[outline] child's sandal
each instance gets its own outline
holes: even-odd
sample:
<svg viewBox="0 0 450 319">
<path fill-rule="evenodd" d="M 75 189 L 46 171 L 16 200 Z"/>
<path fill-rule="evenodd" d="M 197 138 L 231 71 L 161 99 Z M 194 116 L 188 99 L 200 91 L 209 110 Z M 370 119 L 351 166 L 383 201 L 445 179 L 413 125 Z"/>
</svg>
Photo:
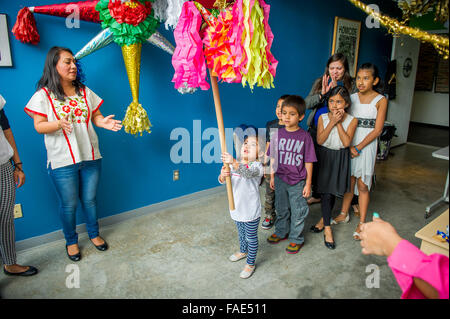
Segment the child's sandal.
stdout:
<svg viewBox="0 0 450 319">
<path fill-rule="evenodd" d="M 249 278 L 253 273 L 257 265 L 251 266 L 247 264 L 240 274 L 240 278 L 245 279 Z"/>
<path fill-rule="evenodd" d="M 229 260 L 233 262 L 235 262 L 247 257 L 247 253 L 244 253 L 238 252 L 234 254 L 229 257 Z"/>
</svg>

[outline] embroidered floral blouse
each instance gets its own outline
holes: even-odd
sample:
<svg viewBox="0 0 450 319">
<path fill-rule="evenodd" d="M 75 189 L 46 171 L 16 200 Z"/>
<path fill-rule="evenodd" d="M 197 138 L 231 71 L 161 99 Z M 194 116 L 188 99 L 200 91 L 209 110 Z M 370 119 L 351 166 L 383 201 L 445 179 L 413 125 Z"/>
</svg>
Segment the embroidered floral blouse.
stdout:
<svg viewBox="0 0 450 319">
<path fill-rule="evenodd" d="M 95 160 L 101 158 L 99 147 L 98 138 L 91 121 L 92 116 L 99 108 L 104 101 L 86 86 L 81 92 L 81 96 L 76 96 L 66 97 L 64 101 L 57 100 L 55 95 L 46 88 L 42 88 L 35 93 L 29 101 L 25 108 L 25 112 L 32 117 L 35 114 L 46 117 L 49 122 L 61 119 L 67 117 L 74 127 L 72 131 L 69 135 L 61 129 L 53 133 L 45 134 L 44 140 L 47 151 L 47 166 L 51 165 L 52 169 L 74 164 L 84 161 L 91 160 Z"/>
</svg>

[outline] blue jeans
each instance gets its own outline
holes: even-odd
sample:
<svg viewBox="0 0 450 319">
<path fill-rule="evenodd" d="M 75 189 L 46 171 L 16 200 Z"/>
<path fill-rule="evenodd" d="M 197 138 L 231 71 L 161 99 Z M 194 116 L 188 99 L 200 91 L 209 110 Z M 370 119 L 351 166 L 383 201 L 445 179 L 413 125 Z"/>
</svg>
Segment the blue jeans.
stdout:
<svg viewBox="0 0 450 319">
<path fill-rule="evenodd" d="M 305 179 L 294 185 L 287 184 L 276 175 L 275 176 L 275 205 L 277 213 L 277 217 L 275 221 L 275 235 L 284 238 L 287 234 L 290 242 L 303 245 L 304 241 L 303 231 L 306 218 L 309 212 L 309 207 L 306 200 L 303 196 L 303 189 L 305 185 Z"/>
<path fill-rule="evenodd" d="M 62 222 L 63 230 L 67 245 L 78 244 L 78 235 L 76 232 L 76 209 L 79 198 L 81 203 L 86 220 L 86 226 L 89 238 L 92 239 L 99 236 L 99 229 L 96 206 L 96 197 L 97 189 L 101 168 L 101 159 L 92 161 L 85 161 L 75 164 L 54 169 L 49 164 L 48 172 L 55 187 L 59 198 L 60 206 L 60 217 Z"/>
</svg>

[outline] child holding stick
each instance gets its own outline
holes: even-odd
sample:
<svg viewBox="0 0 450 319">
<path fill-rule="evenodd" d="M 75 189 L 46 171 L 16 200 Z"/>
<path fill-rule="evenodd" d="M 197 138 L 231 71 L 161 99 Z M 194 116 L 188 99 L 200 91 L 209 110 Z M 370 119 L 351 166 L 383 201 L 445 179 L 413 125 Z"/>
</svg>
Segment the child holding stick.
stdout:
<svg viewBox="0 0 450 319">
<path fill-rule="evenodd" d="M 235 221 L 237 227 L 240 246 L 240 251 L 235 253 L 229 257 L 230 261 L 235 262 L 247 257 L 247 262 L 243 270 L 239 276 L 244 279 L 249 278 L 253 273 L 255 269 L 255 264 L 258 247 L 258 237 L 257 232 L 261 214 L 261 206 L 259 188 L 263 174 L 263 167 L 259 159 L 261 157 L 259 144 L 257 135 L 253 136 L 245 136 L 243 144 L 240 151 L 240 157 L 239 161 L 235 159 L 229 153 L 222 153 L 222 163 L 231 165 L 229 170 L 223 165 L 219 178 L 221 184 L 225 184 L 225 178 L 231 175 L 231 179 L 234 199 L 235 203 L 235 210 L 230 211 L 231 218 Z"/>
</svg>

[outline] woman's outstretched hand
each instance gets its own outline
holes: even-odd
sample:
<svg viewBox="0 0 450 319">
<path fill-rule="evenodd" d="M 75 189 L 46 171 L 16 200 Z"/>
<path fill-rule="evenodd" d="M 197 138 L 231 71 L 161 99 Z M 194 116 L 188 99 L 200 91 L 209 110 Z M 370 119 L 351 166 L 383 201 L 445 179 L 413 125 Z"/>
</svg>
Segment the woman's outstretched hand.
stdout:
<svg viewBox="0 0 450 319">
<path fill-rule="evenodd" d="M 119 131 L 122 127 L 121 121 L 113 119 L 113 117 L 116 115 L 108 115 L 99 121 L 100 126 L 106 129 L 113 131 Z"/>
<path fill-rule="evenodd" d="M 361 231 L 360 235 L 361 239 L 362 253 L 366 255 L 372 254 L 376 255 L 385 256 L 390 256 L 398 244 L 402 239 L 398 234 L 394 227 L 389 223 L 385 221 L 378 217 L 374 217 L 372 222 L 366 223 L 361 226 Z"/>
</svg>

